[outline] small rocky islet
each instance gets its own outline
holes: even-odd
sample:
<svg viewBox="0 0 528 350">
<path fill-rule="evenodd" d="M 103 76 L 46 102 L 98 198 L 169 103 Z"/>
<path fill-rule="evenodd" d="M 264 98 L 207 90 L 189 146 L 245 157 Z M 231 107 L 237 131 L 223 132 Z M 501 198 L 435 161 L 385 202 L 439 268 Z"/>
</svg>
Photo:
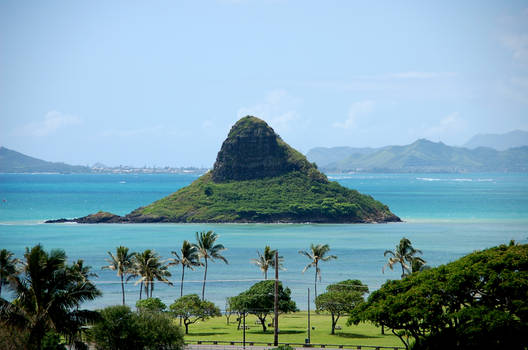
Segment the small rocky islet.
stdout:
<svg viewBox="0 0 528 350">
<path fill-rule="evenodd" d="M 123 217 L 103 211 L 80 218 L 70 219 L 47 220 L 46 223 L 74 222 L 79 223 L 154 223 L 158 222 L 185 223 L 370 223 L 399 222 L 400 218 L 393 214 L 387 206 L 369 196 L 344 187 L 333 181 L 329 181 L 325 175 L 318 170 L 316 165 L 308 161 L 306 157 L 283 141 L 265 121 L 252 116 L 246 116 L 235 123 L 231 129 L 218 154 L 213 169 L 202 176 L 189 185 L 147 206 L 138 208 Z"/>
</svg>

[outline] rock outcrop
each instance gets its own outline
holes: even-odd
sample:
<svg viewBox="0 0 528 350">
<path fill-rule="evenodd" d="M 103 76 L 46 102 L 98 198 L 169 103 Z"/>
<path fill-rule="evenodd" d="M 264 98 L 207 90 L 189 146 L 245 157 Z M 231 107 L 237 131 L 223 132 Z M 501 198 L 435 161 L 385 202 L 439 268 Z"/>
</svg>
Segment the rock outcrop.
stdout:
<svg viewBox="0 0 528 350">
<path fill-rule="evenodd" d="M 246 116 L 238 121 L 231 129 L 218 154 L 212 173 L 212 181 L 219 182 L 258 179 L 283 175 L 292 171 L 306 170 L 313 166 L 308 162 L 304 156 L 289 146 L 275 133 L 273 129 L 262 120 L 251 116 Z"/>
</svg>

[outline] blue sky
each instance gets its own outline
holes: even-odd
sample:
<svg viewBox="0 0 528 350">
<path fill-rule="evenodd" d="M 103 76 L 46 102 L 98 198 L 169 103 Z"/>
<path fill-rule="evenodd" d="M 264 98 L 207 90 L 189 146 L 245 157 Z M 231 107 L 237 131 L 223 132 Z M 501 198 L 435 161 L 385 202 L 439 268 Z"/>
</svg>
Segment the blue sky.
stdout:
<svg viewBox="0 0 528 350">
<path fill-rule="evenodd" d="M 78 164 L 101 162 L 110 165 L 211 166 L 230 127 L 239 117 L 250 114 L 263 118 L 291 145 L 303 152 L 317 146 L 379 146 L 410 143 L 421 137 L 460 146 L 476 133 L 502 133 L 517 129 L 528 129 L 528 1 L 288 1 L 274 0 L 160 1 L 5 1 L 0 1 L 0 145 L 43 159 Z"/>
</svg>

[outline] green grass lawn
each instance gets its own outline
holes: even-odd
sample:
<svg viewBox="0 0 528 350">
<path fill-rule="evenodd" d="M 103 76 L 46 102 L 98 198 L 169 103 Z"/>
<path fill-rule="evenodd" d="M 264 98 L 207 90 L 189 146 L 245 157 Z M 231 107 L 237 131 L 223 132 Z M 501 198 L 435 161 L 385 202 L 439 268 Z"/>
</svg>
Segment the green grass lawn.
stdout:
<svg viewBox="0 0 528 350">
<path fill-rule="evenodd" d="M 339 320 L 338 324 L 342 329 L 336 331 L 336 335 L 331 335 L 331 316 L 326 314 L 317 314 L 311 312 L 311 326 L 315 328 L 311 330 L 311 344 L 361 345 L 396 346 L 403 347 L 402 342 L 387 329 L 385 335 L 381 335 L 381 329 L 369 323 L 361 323 L 356 326 L 346 326 L 346 317 Z M 189 334 L 185 336 L 185 341 L 209 340 L 226 341 L 242 341 L 243 337 L 242 330 L 237 330 L 236 314 L 230 317 L 230 322 L 227 326 L 226 317 L 218 317 L 204 321 L 199 321 L 195 324 L 189 326 Z M 303 343 L 307 337 L 307 311 L 279 316 L 279 342 Z M 249 328 L 246 332 L 246 342 L 273 342 L 273 328 L 269 327 L 266 333 L 263 333 L 260 323 L 256 324 L 257 318 L 249 314 L 246 318 L 246 324 Z M 268 317 L 267 323 L 272 323 L 272 317 Z"/>
</svg>

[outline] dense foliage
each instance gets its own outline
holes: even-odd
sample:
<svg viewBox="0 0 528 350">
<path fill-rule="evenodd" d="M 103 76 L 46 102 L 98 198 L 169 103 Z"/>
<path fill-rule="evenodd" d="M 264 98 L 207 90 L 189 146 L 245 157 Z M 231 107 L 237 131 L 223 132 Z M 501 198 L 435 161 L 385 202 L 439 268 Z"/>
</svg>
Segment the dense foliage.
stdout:
<svg viewBox="0 0 528 350">
<path fill-rule="evenodd" d="M 146 312 L 159 313 L 165 311 L 167 307 L 159 298 L 148 298 L 144 299 L 141 299 L 136 302 L 136 307 L 139 312 Z"/>
<path fill-rule="evenodd" d="M 453 348 L 476 349 L 526 349 L 528 345 L 526 338 L 528 331 L 528 245 L 517 245 L 512 242 L 509 246 L 504 245 L 470 254 L 452 263 L 410 275 L 400 280 L 387 282 L 379 290 L 372 293 L 366 304 L 350 317 L 349 324 L 367 320 L 391 328 L 408 348 L 410 343 L 409 338 L 415 341 L 414 349 L 442 349 Z"/>
<path fill-rule="evenodd" d="M 98 349 L 124 350 L 135 349 L 158 350 L 183 349 L 183 335 L 180 329 L 169 315 L 163 313 L 149 312 L 133 313 L 128 306 L 110 306 L 100 311 L 100 321 L 95 324 L 90 332 L 91 337 Z"/>
<path fill-rule="evenodd" d="M 325 293 L 324 293 L 316 297 L 315 303 L 318 311 L 325 311 L 330 313 L 332 322 L 331 327 L 331 334 L 335 334 L 335 327 L 340 317 L 351 313 L 354 308 L 364 302 L 364 294 L 368 293 L 368 286 L 364 285 L 358 280 L 348 280 L 328 285 Z"/>
<path fill-rule="evenodd" d="M 169 196 L 157 201 L 146 207 L 137 209 L 128 216 L 133 221 L 208 222 L 365 222 L 391 220 L 397 220 L 388 207 L 368 196 L 341 186 L 336 182 L 323 182 L 308 173 L 296 171 L 280 176 L 261 179 L 215 183 L 211 178 L 211 173 L 207 173 L 189 185 Z"/>
<path fill-rule="evenodd" d="M 229 306 L 231 311 L 236 312 L 253 314 L 258 318 L 262 327 L 264 333 L 267 330 L 266 323 L 266 318 L 270 313 L 274 312 L 274 303 L 275 281 L 271 280 L 267 280 L 256 283 L 247 290 L 234 297 L 229 298 Z M 291 292 L 289 288 L 284 289 L 281 282 L 279 282 L 278 289 L 278 308 L 281 313 L 295 312 L 297 309 L 295 302 L 291 298 Z"/>
<path fill-rule="evenodd" d="M 170 305 L 170 309 L 175 316 L 182 318 L 185 328 L 185 334 L 188 334 L 188 326 L 200 320 L 204 320 L 211 317 L 221 316 L 220 309 L 212 302 L 205 300 L 201 300 L 197 294 L 189 294 L 177 299 L 174 303 Z"/>
<path fill-rule="evenodd" d="M 44 337 L 51 331 L 58 332 L 71 342 L 75 341 L 80 332 L 83 325 L 96 319 L 96 312 L 80 309 L 82 303 L 96 298 L 102 294 L 89 279 L 90 275 L 89 268 L 80 260 L 71 265 L 67 264 L 66 253 L 62 250 L 53 250 L 46 252 L 41 245 L 37 245 L 30 249 L 26 248 L 23 267 L 20 275 L 13 275 L 9 277 L 9 286 L 15 298 L 13 302 L 0 298 L 0 321 L 2 328 L 10 330 L 14 333 L 27 333 L 26 344 L 29 349 L 42 349 Z"/>
</svg>

